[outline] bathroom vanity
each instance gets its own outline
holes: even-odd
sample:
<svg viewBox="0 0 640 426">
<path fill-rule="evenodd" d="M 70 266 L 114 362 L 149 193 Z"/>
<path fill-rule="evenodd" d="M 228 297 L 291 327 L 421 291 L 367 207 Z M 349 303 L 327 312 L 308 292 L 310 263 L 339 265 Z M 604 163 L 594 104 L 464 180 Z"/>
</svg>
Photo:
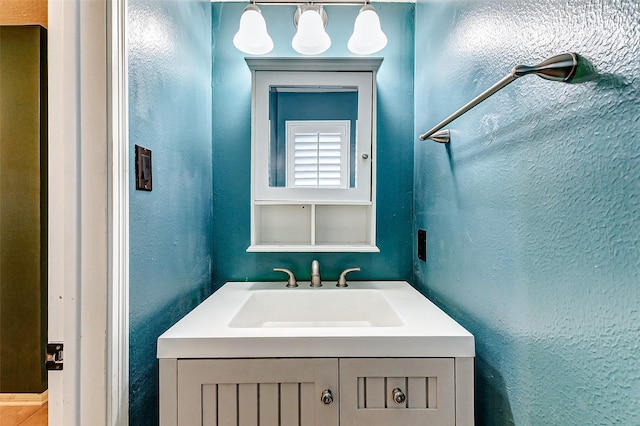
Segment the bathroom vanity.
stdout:
<svg viewBox="0 0 640 426">
<path fill-rule="evenodd" d="M 473 382 L 475 349 L 473 336 L 407 283 L 400 281 L 371 281 L 367 282 L 350 282 L 347 288 L 335 288 L 335 282 L 324 282 L 321 288 L 310 288 L 308 283 L 301 283 L 299 288 L 285 288 L 285 284 L 272 282 L 228 283 L 158 338 L 158 356 L 160 363 L 160 422 L 161 426 L 178 425 L 342 426 L 411 425 L 473 425 Z"/>
</svg>

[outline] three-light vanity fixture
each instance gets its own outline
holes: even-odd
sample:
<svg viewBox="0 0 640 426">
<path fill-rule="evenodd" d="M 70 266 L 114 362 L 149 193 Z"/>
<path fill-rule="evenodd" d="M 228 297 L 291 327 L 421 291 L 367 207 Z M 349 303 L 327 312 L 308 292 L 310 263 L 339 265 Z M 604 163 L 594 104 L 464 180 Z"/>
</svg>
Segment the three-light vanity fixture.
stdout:
<svg viewBox="0 0 640 426">
<path fill-rule="evenodd" d="M 296 52 L 306 55 L 317 55 L 326 51 L 331 45 L 331 39 L 325 30 L 328 20 L 323 4 L 350 5 L 362 4 L 354 0 L 350 1 L 334 0 L 322 4 L 316 3 L 312 3 L 300 5 L 294 2 L 274 0 L 267 0 L 259 2 L 253 2 L 245 8 L 241 17 L 238 32 L 234 35 L 233 43 L 236 48 L 245 53 L 255 55 L 261 55 L 269 53 L 275 45 L 268 33 L 265 20 L 257 4 L 272 4 L 297 5 L 297 9 L 294 15 L 294 21 L 297 31 L 292 40 L 292 47 Z M 347 47 L 353 53 L 361 55 L 373 54 L 383 49 L 387 43 L 387 38 L 381 28 L 380 20 L 374 8 L 365 0 L 355 20 L 353 33 L 348 41 Z"/>
</svg>

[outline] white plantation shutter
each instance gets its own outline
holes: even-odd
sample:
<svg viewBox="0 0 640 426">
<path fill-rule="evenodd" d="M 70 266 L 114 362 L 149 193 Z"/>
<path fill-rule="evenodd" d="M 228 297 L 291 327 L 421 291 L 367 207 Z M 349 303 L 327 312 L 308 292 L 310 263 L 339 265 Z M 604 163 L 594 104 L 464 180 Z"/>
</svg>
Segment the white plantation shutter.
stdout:
<svg viewBox="0 0 640 426">
<path fill-rule="evenodd" d="M 338 121 L 287 121 L 287 150 L 288 154 L 287 171 L 287 182 L 289 187 L 324 188 L 347 188 L 349 181 L 349 146 L 350 124 L 348 120 Z"/>
</svg>

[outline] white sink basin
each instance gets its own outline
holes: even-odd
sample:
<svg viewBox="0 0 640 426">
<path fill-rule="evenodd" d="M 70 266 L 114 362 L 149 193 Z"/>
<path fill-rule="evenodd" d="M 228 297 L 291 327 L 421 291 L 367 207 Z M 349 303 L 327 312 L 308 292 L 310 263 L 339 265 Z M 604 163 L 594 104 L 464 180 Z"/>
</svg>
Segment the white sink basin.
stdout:
<svg viewBox="0 0 640 426">
<path fill-rule="evenodd" d="M 475 355 L 474 339 L 471 334 L 405 281 L 369 281 L 364 282 L 350 282 L 348 288 L 336 288 L 334 283 L 325 283 L 321 288 L 310 288 L 308 282 L 302 282 L 298 288 L 285 288 L 285 282 L 228 282 L 158 338 L 157 357 L 166 359 L 231 358 L 323 357 L 471 357 Z"/>
<path fill-rule="evenodd" d="M 375 289 L 358 289 L 350 290 L 336 287 L 327 290 L 311 288 L 302 289 L 264 290 L 257 290 L 252 293 L 229 323 L 230 327 L 246 328 L 257 327 L 395 327 L 403 325 L 402 321 L 384 296 L 382 291 Z"/>
</svg>

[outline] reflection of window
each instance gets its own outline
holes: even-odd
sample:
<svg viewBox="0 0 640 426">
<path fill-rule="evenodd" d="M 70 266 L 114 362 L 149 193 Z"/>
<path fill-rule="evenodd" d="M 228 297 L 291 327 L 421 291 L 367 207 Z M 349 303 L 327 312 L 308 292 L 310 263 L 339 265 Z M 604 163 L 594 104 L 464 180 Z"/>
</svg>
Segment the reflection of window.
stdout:
<svg viewBox="0 0 640 426">
<path fill-rule="evenodd" d="M 350 176 L 349 167 L 349 146 L 350 124 L 349 120 L 329 120 L 325 121 L 286 121 L 287 171 L 287 186 L 295 188 L 348 188 Z"/>
</svg>

